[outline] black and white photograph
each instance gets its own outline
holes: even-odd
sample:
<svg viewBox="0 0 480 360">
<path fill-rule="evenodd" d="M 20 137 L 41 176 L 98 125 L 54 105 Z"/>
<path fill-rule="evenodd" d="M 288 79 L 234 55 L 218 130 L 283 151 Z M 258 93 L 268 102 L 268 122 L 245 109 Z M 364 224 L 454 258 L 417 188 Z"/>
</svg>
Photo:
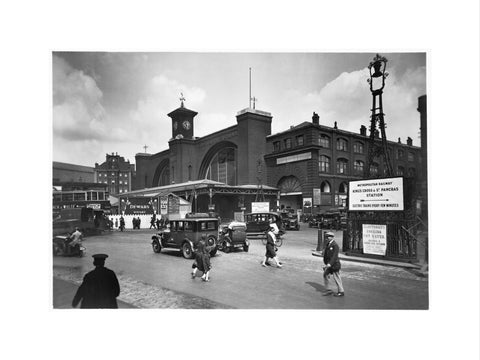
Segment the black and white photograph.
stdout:
<svg viewBox="0 0 480 360">
<path fill-rule="evenodd" d="M 213 359 L 278 358 L 402 359 L 479 358 L 479 188 L 480 4 L 473 2 L 386 1 L 379 3 L 347 0 L 340 3 L 305 0 L 296 2 L 146 1 L 96 2 L 89 0 L 81 3 L 49 1 L 41 4 L 29 1 L 5 6 L 0 27 L 5 39 L 2 51 L 4 120 L 2 133 L 4 208 L 1 315 L 6 330 L 1 358 L 79 359 L 88 356 L 107 359 L 208 357 Z"/>
<path fill-rule="evenodd" d="M 107 264 L 119 274 L 118 304 L 127 308 L 234 309 L 428 309 L 428 222 L 426 53 L 115 53 L 53 52 L 53 92 L 53 308 L 72 307 L 72 293 L 92 266 L 91 257 L 98 253 L 108 254 Z M 202 251 L 209 257 L 207 269 L 198 258 Z M 199 272 L 190 275 L 193 258 Z"/>
</svg>

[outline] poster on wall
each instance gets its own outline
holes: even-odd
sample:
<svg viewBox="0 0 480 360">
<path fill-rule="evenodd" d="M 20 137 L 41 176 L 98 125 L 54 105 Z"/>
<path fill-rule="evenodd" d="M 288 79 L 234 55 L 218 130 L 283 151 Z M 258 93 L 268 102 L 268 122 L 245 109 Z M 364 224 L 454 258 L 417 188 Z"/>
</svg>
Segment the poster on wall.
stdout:
<svg viewBox="0 0 480 360">
<path fill-rule="evenodd" d="M 168 214 L 168 196 L 164 196 L 160 197 L 160 214 L 164 215 Z"/>
<path fill-rule="evenodd" d="M 402 176 L 396 178 L 370 179 L 369 180 L 351 181 L 349 183 L 349 211 L 404 211 L 403 180 Z"/>
<path fill-rule="evenodd" d="M 313 192 L 313 204 L 314 206 L 319 205 L 321 205 L 321 190 L 319 189 L 315 189 L 314 187 Z"/>
<path fill-rule="evenodd" d="M 387 241 L 386 232 L 386 225 L 370 224 L 363 224 L 362 227 L 363 249 L 364 254 L 368 254 L 381 255 L 385 256 L 386 252 L 386 245 Z"/>
<path fill-rule="evenodd" d="M 269 207 L 270 203 L 268 202 L 253 202 L 251 203 L 252 209 L 252 213 L 258 213 L 269 212 Z"/>
<path fill-rule="evenodd" d="M 125 215 L 139 215 L 154 214 L 154 202 L 152 199 L 144 197 L 130 197 L 125 202 Z"/>
</svg>

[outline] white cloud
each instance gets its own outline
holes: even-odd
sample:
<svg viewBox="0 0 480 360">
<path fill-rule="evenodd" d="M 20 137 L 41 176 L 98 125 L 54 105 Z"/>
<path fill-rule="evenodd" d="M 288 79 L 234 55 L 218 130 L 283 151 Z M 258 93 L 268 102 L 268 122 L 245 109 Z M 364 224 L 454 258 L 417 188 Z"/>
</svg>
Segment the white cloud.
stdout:
<svg viewBox="0 0 480 360">
<path fill-rule="evenodd" d="M 286 94 L 287 104 L 297 104 L 294 110 L 288 105 L 281 109 L 276 109 L 274 114 L 279 114 L 279 120 L 276 125 L 275 132 L 285 130 L 292 124 L 297 124 L 304 121 L 311 121 L 312 111 L 317 112 L 320 116 L 320 123 L 331 127 L 336 120 L 338 128 L 358 133 L 361 125 L 369 127 L 372 103 L 372 97 L 367 80 L 370 75 L 367 68 L 349 73 L 345 72 L 327 84 L 319 91 L 305 94 L 295 90 L 289 90 Z M 418 132 L 419 128 L 419 114 L 416 109 L 419 96 L 424 95 L 426 90 L 425 66 L 413 69 L 409 69 L 399 77 L 396 73 L 395 68 L 390 68 L 390 75 L 386 80 L 383 98 L 383 105 L 387 127 L 386 133 L 389 140 L 396 141 L 398 137 L 402 137 L 402 142 L 406 142 L 406 137 L 412 137 L 414 145 L 419 146 Z M 293 113 L 301 114 L 302 118 L 292 119 L 289 115 Z"/>
<path fill-rule="evenodd" d="M 105 123 L 106 113 L 104 108 L 101 103 L 103 94 L 92 77 L 85 74 L 81 71 L 73 69 L 66 61 L 54 55 L 53 58 L 53 131 L 57 138 L 64 138 L 74 141 L 81 141 L 93 139 L 103 139 L 106 135 L 106 130 Z"/>
<path fill-rule="evenodd" d="M 145 94 L 137 103 L 137 107 L 128 114 L 129 120 L 125 127 L 129 140 L 139 145 L 139 153 L 142 145 L 146 143 L 149 147 L 148 151 L 153 153 L 167 149 L 168 145 L 168 141 L 171 137 L 171 122 L 167 114 L 180 106 L 180 93 L 182 92 L 186 99 L 184 106 L 193 109 L 198 109 L 204 102 L 206 97 L 206 93 L 203 89 L 186 85 L 162 75 L 157 75 L 150 80 L 145 89 Z"/>
</svg>

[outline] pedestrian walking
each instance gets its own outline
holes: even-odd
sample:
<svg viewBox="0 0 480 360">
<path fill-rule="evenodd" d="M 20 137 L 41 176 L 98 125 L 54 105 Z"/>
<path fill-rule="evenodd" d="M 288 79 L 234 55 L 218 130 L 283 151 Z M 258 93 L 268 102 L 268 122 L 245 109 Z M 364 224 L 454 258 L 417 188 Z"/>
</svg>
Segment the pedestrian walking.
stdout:
<svg viewBox="0 0 480 360">
<path fill-rule="evenodd" d="M 155 229 L 156 227 L 155 221 L 156 222 L 155 216 L 152 216 L 151 219 L 150 224 L 150 228 L 148 229 L 153 229 L 151 228 Z"/>
<path fill-rule="evenodd" d="M 267 237 L 266 250 L 265 257 L 261 264 L 261 265 L 265 267 L 270 264 L 269 263 L 269 259 L 272 258 L 275 262 L 277 267 L 281 269 L 282 265 L 278 258 L 276 253 L 277 249 L 276 250 L 275 243 L 276 237 L 274 231 L 275 231 L 273 227 L 269 227 L 269 229 L 267 233 Z"/>
<path fill-rule="evenodd" d="M 327 241 L 323 253 L 323 259 L 325 266 L 323 267 L 324 273 L 323 272 L 324 283 L 325 289 L 324 296 L 332 295 L 336 297 L 344 297 L 344 290 L 342 282 L 340 275 L 341 264 L 339 258 L 339 248 L 338 244 L 334 240 L 334 232 L 327 232 L 325 235 Z M 335 282 L 337 287 L 337 291 L 336 293 L 329 288 L 329 277 L 332 276 Z"/>
<path fill-rule="evenodd" d="M 109 256 L 105 254 L 96 254 L 92 256 L 94 259 L 93 263 L 95 269 L 86 274 L 72 301 L 72 307 L 76 307 L 81 302 L 81 308 L 118 308 L 118 306 L 116 298 L 119 296 L 120 290 L 118 279 L 113 271 L 105 267 L 105 259 Z"/>
<path fill-rule="evenodd" d="M 160 230 L 161 226 L 161 217 L 157 217 L 156 222 L 157 231 L 158 230 Z"/>
<path fill-rule="evenodd" d="M 118 228 L 118 218 L 115 218 L 115 228 Z"/>
<path fill-rule="evenodd" d="M 209 275 L 211 268 L 210 255 L 207 248 L 206 243 L 206 236 L 203 234 L 197 246 L 197 249 L 195 253 L 195 259 L 192 265 L 192 274 L 191 272 L 192 279 L 195 279 L 197 270 L 199 270 L 204 273 L 201 278 L 204 282 L 209 282 Z"/>
<path fill-rule="evenodd" d="M 140 229 L 141 221 L 140 217 L 138 215 L 137 220 L 137 229 Z"/>
</svg>

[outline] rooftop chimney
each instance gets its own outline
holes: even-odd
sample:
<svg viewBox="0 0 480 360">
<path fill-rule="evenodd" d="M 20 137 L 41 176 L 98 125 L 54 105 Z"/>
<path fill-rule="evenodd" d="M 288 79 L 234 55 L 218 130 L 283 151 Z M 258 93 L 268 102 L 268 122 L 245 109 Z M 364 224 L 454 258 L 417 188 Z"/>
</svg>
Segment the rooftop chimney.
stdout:
<svg viewBox="0 0 480 360">
<path fill-rule="evenodd" d="M 363 124 L 360 129 L 360 133 L 361 135 L 366 136 L 367 129 Z"/>
<path fill-rule="evenodd" d="M 335 121 L 334 124 L 334 129 L 338 129 L 337 125 L 337 121 Z"/>
<path fill-rule="evenodd" d="M 398 141 L 398 143 L 401 144 L 401 138 L 399 136 Z"/>
<path fill-rule="evenodd" d="M 313 112 L 312 121 L 313 124 L 318 125 L 319 125 L 319 115 L 317 113 Z"/>
<path fill-rule="evenodd" d="M 412 146 L 412 138 L 411 137 L 407 137 L 407 144 L 408 146 Z"/>
</svg>

